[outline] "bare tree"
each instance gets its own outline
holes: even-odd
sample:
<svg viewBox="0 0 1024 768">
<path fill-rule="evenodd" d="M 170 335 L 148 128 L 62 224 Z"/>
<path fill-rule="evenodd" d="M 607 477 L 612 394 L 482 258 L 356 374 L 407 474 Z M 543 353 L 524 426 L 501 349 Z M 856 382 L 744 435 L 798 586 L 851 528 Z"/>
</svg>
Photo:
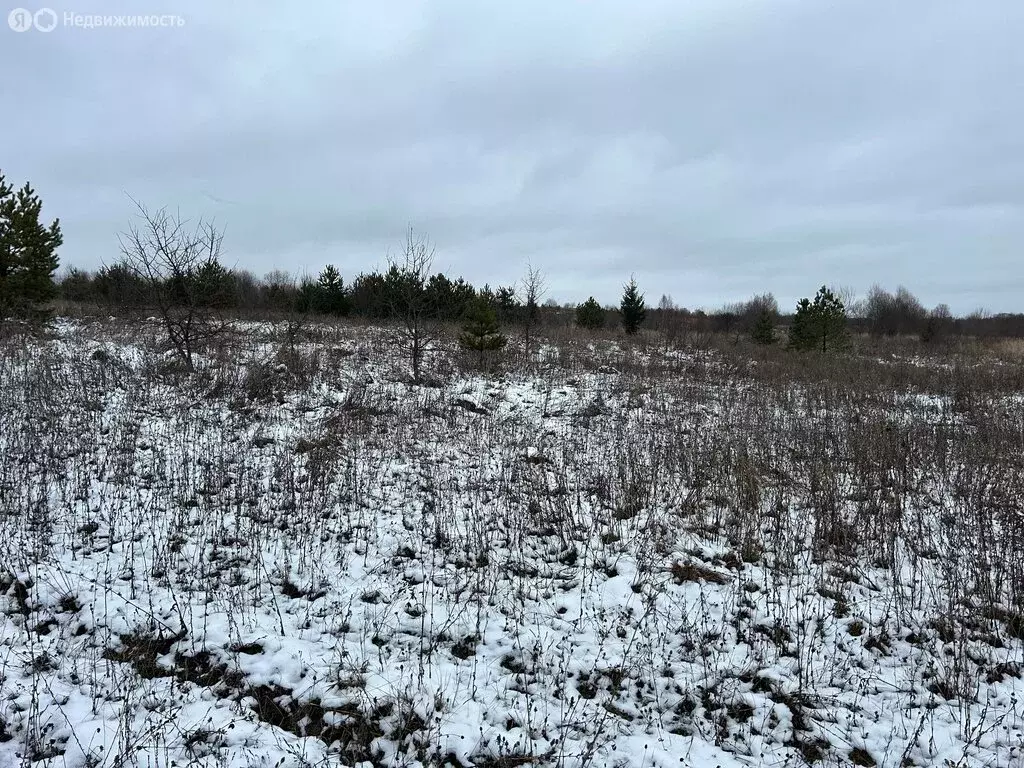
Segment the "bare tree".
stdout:
<svg viewBox="0 0 1024 768">
<path fill-rule="evenodd" d="M 134 201 L 138 211 L 138 222 L 131 225 L 128 232 L 118 235 L 122 257 L 121 265 L 133 274 L 145 287 L 147 297 L 156 307 L 169 343 L 179 359 L 190 371 L 195 369 L 194 358 L 195 353 L 227 330 L 228 324 L 222 314 L 228 277 L 219 260 L 223 235 L 212 223 L 200 220 L 193 227 L 177 213 L 172 215 L 164 208 L 152 212 L 140 203 Z"/>
<path fill-rule="evenodd" d="M 389 270 L 385 276 L 387 301 L 392 315 L 399 320 L 398 333 L 399 347 L 411 363 L 413 382 L 420 382 L 422 363 L 426 355 L 430 352 L 437 337 L 437 308 L 426 287 L 436 250 L 426 238 L 418 235 L 410 228 L 407 234 L 402 253 L 397 256 L 388 255 Z"/>
<path fill-rule="evenodd" d="M 830 289 L 834 296 L 840 300 L 846 309 L 847 315 L 852 318 L 859 318 L 864 316 L 865 308 L 865 300 L 859 297 L 856 290 L 852 286 L 846 285 L 831 285 Z"/>
<path fill-rule="evenodd" d="M 669 294 L 663 294 L 660 299 L 656 310 L 652 313 L 655 327 L 662 333 L 666 350 L 674 347 L 683 338 L 685 327 L 683 312 L 677 304 Z"/>
<path fill-rule="evenodd" d="M 773 323 L 779 316 L 779 307 L 777 299 L 771 292 L 761 294 L 756 295 L 744 302 L 739 303 L 733 306 L 738 319 L 739 331 L 746 334 L 751 334 L 762 317 L 766 317 Z"/>
<path fill-rule="evenodd" d="M 928 313 L 919 300 L 904 286 L 899 286 L 895 294 L 888 292 L 876 284 L 870 290 L 863 306 L 863 315 L 872 336 L 893 336 L 911 333 L 921 333 L 927 320 Z"/>
<path fill-rule="evenodd" d="M 520 289 L 520 300 L 523 306 L 522 319 L 524 334 L 524 348 L 526 359 L 530 360 L 531 341 L 540 319 L 540 303 L 547 290 L 547 284 L 542 272 L 529 263 Z"/>
<path fill-rule="evenodd" d="M 955 321 L 948 305 L 942 302 L 929 312 L 923 328 L 920 335 L 921 341 L 927 344 L 936 344 L 946 341 L 955 329 Z"/>
<path fill-rule="evenodd" d="M 289 365 L 294 365 L 300 358 L 297 347 L 298 340 L 309 330 L 312 323 L 310 308 L 297 300 L 300 288 L 298 278 L 284 271 L 275 270 L 264 276 L 264 284 L 279 306 L 284 306 L 282 336 L 283 344 L 281 352 L 286 355 Z M 282 301 L 283 296 L 288 298 L 286 303 Z"/>
</svg>

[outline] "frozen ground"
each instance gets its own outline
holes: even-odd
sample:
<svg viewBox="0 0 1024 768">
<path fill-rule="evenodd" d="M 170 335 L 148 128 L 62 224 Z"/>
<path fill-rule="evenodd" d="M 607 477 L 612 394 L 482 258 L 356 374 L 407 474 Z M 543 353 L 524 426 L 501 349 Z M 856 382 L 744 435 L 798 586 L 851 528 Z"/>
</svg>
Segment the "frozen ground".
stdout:
<svg viewBox="0 0 1024 768">
<path fill-rule="evenodd" d="M 141 334 L 63 322 L 53 340 L 4 349 L 0 383 L 0 766 L 525 766 L 664 768 L 680 766 L 1024 766 L 1021 460 L 1007 448 L 1024 429 L 1012 391 L 963 406 L 961 391 L 846 392 L 841 385 L 782 384 L 749 377 L 711 354 L 548 346 L 542 363 L 500 376 L 463 372 L 450 352 L 435 355 L 430 386 L 411 386 L 378 331 L 327 329 L 293 351 L 280 345 L 271 326 L 255 327 L 196 376 L 175 374 Z"/>
</svg>

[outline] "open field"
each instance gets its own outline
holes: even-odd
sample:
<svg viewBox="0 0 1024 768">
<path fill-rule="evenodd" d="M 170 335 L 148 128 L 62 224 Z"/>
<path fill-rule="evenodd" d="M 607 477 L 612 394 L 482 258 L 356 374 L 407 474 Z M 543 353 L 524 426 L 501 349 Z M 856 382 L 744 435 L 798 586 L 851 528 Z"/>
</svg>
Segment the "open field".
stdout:
<svg viewBox="0 0 1024 768">
<path fill-rule="evenodd" d="M 64 320 L 46 341 L 4 342 L 0 375 L 0 766 L 386 766 L 664 768 L 671 766 L 1000 766 L 1024 765 L 1024 373 L 1018 357 L 844 358 L 633 344 L 573 335 L 543 344 L 535 359 L 482 373 L 448 346 L 428 357 L 426 383 L 413 386 L 384 329 L 323 325 L 290 337 L 283 324 L 247 323 L 191 375 L 178 371 L 146 330 L 109 321 Z"/>
</svg>

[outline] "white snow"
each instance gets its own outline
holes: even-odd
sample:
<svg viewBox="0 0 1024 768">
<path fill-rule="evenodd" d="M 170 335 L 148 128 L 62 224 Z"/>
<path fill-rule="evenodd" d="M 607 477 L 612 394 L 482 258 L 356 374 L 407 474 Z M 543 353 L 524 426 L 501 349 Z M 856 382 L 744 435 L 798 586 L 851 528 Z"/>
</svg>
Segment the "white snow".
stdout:
<svg viewBox="0 0 1024 768">
<path fill-rule="evenodd" d="M 55 340 L 8 352 L 0 365 L 0 558 L 0 725 L 0 766 L 412 766 L 416 765 L 652 768 L 798 765 L 815 753 L 828 766 L 869 758 L 879 766 L 1024 766 L 1024 643 L 998 619 L 947 633 L 940 619 L 972 616 L 970 596 L 954 593 L 951 566 L 959 545 L 938 522 L 941 511 L 963 510 L 934 483 L 921 489 L 920 524 L 908 518 L 889 561 L 814 557 L 800 499 L 758 519 L 762 556 L 745 556 L 724 532 L 722 508 L 670 473 L 673 451 L 695 450 L 745 418 L 735 404 L 747 391 L 726 380 L 705 388 L 675 377 L 662 384 L 632 377 L 622 351 L 591 367 L 558 367 L 559 347 L 544 346 L 546 366 L 533 375 L 459 375 L 439 389 L 405 384 L 391 353 L 350 328 L 332 343 L 344 350 L 301 387 L 296 366 L 271 359 L 275 343 L 251 343 L 249 359 L 206 359 L 197 378 L 158 376 L 159 356 L 147 343 L 64 320 Z M 893 425 L 943 423 L 944 395 L 892 396 Z M 254 358 L 276 366 L 275 398 L 244 397 L 246 368 Z M 920 529 L 936 552 L 924 557 L 910 534 Z M 246 333 L 273 334 L 270 324 L 251 324 Z"/>
</svg>

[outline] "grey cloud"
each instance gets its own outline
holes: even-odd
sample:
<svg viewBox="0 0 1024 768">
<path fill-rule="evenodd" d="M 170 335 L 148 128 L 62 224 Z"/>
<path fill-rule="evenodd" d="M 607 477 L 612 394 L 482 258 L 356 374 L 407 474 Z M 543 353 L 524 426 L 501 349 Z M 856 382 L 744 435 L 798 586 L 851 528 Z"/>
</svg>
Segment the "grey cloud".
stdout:
<svg viewBox="0 0 1024 768">
<path fill-rule="evenodd" d="M 175 2 L 163 8 L 154 0 L 143 10 L 127 1 L 69 9 L 79 13 L 177 13 L 187 24 L 175 29 L 58 29 L 49 34 L 0 31 L 5 118 L 0 127 L 7 176 L 32 181 L 65 225 L 64 261 L 91 268 L 112 257 L 132 209 L 126 195 L 224 223 L 229 261 L 260 273 L 276 268 L 313 272 L 330 260 L 349 273 L 378 264 L 410 224 L 436 241 L 439 266 L 477 282 L 510 283 L 529 260 L 547 271 L 552 294 L 563 300 L 616 299 L 621 283 L 633 272 L 654 300 L 664 291 L 686 306 L 714 306 L 769 289 L 786 305 L 826 281 L 866 290 L 872 282 L 905 283 L 929 304 L 947 302 L 959 311 L 1019 309 L 1024 277 L 1016 265 L 1024 234 L 1024 136 L 1019 132 L 1024 6 L 1012 0 L 983 3 L 762 1 L 539 2 L 317 3 L 296 7 Z"/>
</svg>

